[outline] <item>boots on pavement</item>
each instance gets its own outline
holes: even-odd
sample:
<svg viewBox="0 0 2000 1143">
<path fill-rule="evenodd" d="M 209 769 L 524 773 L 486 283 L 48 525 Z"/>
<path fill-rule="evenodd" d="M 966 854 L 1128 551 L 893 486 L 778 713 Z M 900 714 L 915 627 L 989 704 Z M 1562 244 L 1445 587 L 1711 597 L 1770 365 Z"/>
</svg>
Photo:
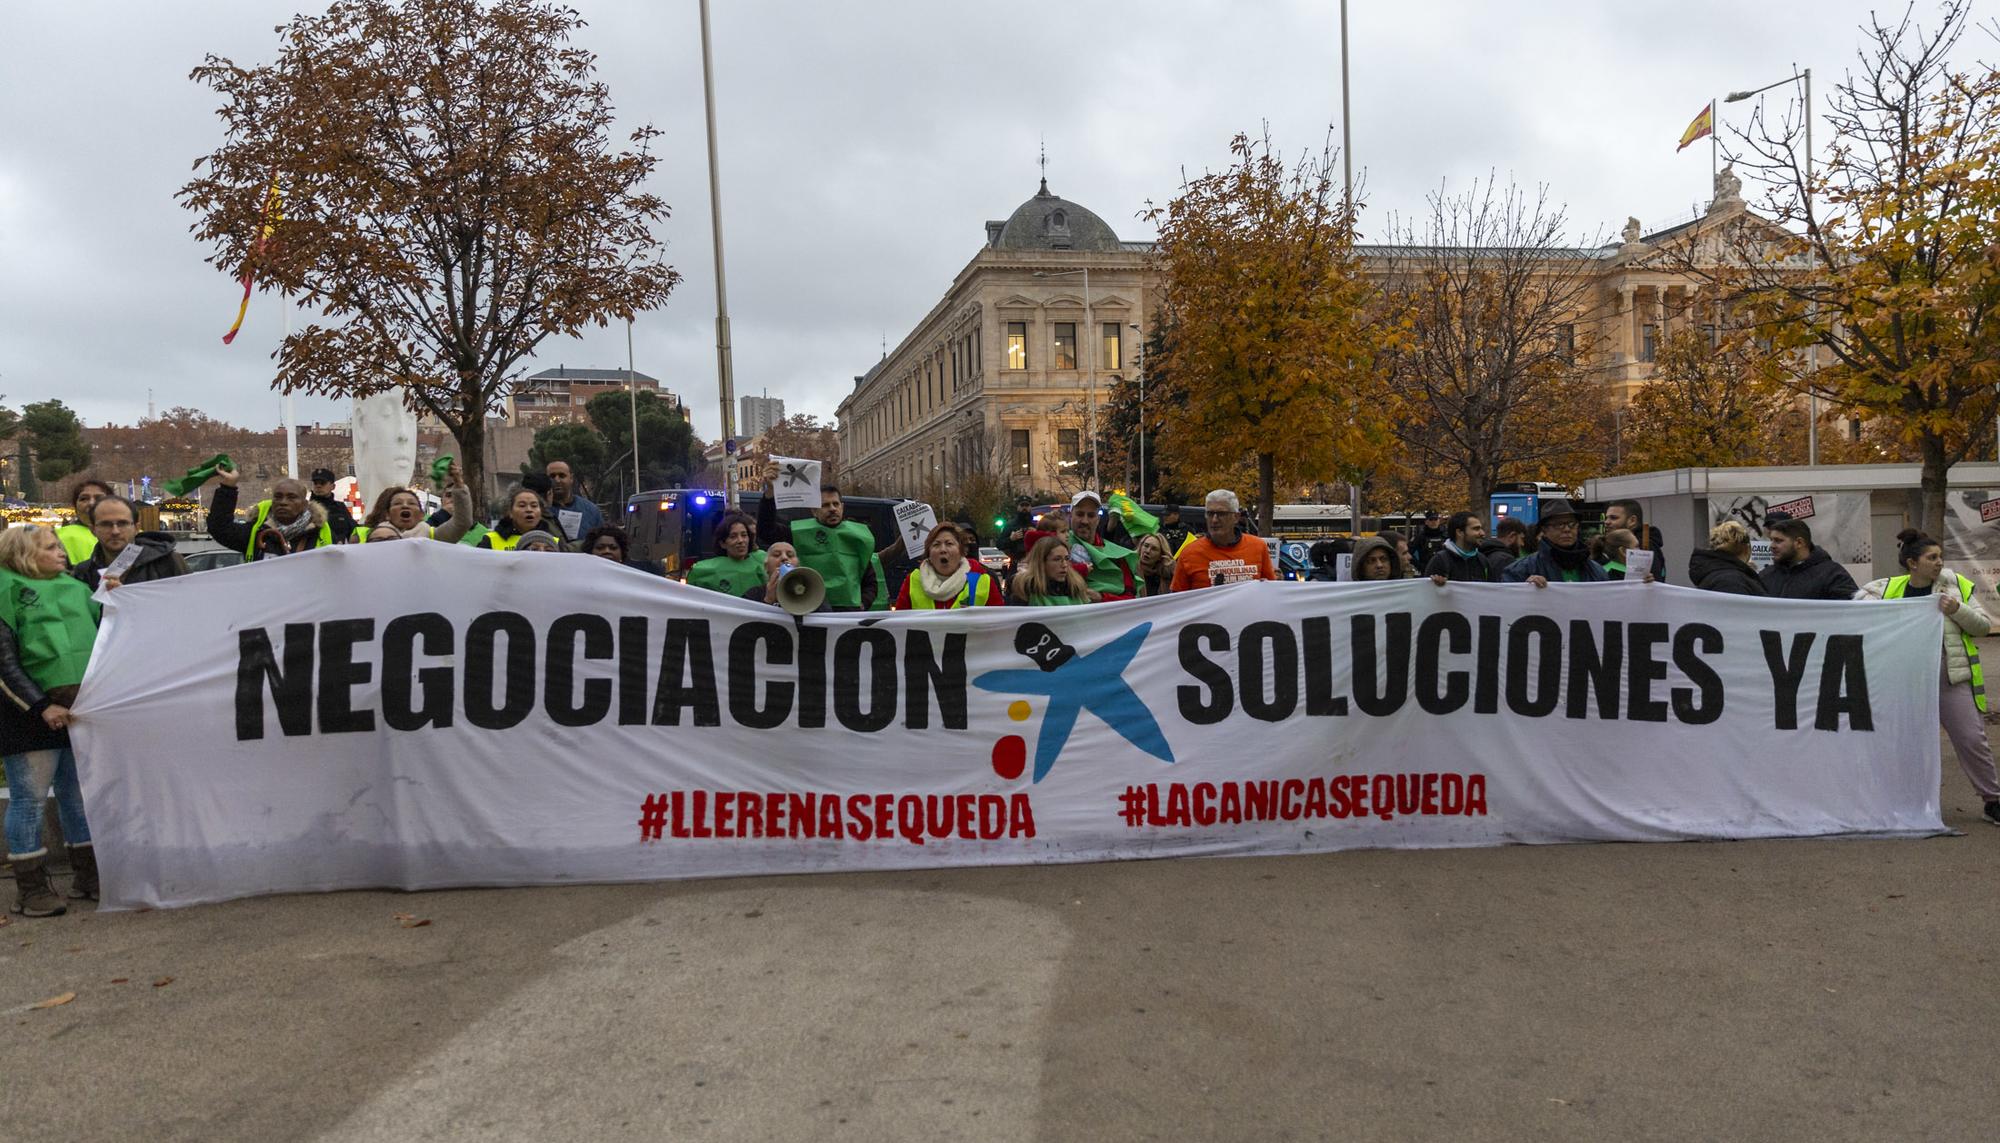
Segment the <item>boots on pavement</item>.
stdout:
<svg viewBox="0 0 2000 1143">
<path fill-rule="evenodd" d="M 71 899 L 97 901 L 100 895 L 98 870 L 93 847 L 90 843 L 68 846 L 68 857 L 72 873 L 71 885 L 66 895 Z"/>
<path fill-rule="evenodd" d="M 45 848 L 32 856 L 10 856 L 16 887 L 16 898 L 11 908 L 12 913 L 27 917 L 46 917 L 63 915 L 67 910 L 61 898 L 52 889 L 46 863 L 47 852 Z"/>
</svg>

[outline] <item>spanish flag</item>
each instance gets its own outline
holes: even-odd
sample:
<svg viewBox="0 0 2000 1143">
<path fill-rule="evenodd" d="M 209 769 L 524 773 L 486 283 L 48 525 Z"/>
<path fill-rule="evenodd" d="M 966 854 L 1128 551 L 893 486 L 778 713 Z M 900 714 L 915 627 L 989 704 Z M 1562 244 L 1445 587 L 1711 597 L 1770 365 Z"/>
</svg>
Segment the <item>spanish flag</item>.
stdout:
<svg viewBox="0 0 2000 1143">
<path fill-rule="evenodd" d="M 1713 132 L 1714 105 L 1711 101 L 1690 123 L 1680 140 L 1677 153 L 1702 137 L 1710 136 Z"/>
<path fill-rule="evenodd" d="M 231 344 L 244 321 L 252 291 L 254 261 L 282 218 L 282 203 L 277 179 L 275 175 L 266 194 L 263 209 L 263 220 L 259 235 L 252 247 L 251 256 L 246 262 L 240 278 L 243 294 L 234 323 L 222 339 L 225 345 Z"/>
</svg>

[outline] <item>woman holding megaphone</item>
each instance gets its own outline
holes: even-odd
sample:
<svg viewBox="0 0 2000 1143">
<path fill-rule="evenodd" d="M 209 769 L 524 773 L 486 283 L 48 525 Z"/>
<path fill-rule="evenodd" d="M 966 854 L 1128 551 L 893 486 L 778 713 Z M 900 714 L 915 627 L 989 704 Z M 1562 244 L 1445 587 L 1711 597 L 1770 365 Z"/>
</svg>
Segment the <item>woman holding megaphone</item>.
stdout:
<svg viewBox="0 0 2000 1143">
<path fill-rule="evenodd" d="M 762 554 L 765 580 L 762 584 L 752 586 L 740 593 L 742 598 L 783 608 L 795 615 L 831 611 L 822 582 L 812 569 L 800 566 L 796 550 L 790 542 L 781 540 L 770 544 Z M 801 577 L 793 584 L 805 584 L 803 590 L 788 592 L 784 580 L 793 574 Z"/>
<path fill-rule="evenodd" d="M 925 558 L 907 578 L 892 608 L 896 610 L 949 609 L 973 605 L 998 606 L 1004 602 L 996 577 L 989 572 L 972 567 L 966 559 L 967 544 L 964 535 L 955 524 L 944 522 L 933 527 L 925 540 Z"/>
</svg>

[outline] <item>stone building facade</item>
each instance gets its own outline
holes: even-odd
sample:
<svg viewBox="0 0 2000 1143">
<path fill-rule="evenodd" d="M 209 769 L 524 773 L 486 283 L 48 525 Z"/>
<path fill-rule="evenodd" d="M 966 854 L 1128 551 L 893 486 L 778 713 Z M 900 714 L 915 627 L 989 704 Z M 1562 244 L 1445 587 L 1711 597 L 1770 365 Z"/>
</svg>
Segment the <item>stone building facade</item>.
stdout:
<svg viewBox="0 0 2000 1143">
<path fill-rule="evenodd" d="M 872 494 L 915 497 L 978 471 L 1001 475 L 1016 493 L 1072 493 L 1088 485 L 1084 457 L 1093 380 L 1101 420 L 1114 382 L 1133 374 L 1160 285 L 1150 242 L 1122 241 L 1094 212 L 1050 193 L 1045 181 L 1007 220 L 986 223 L 986 241 L 910 333 L 860 378 L 838 408 L 842 482 Z M 1674 330 L 1713 323 L 1701 282 L 1665 251 L 1691 234 L 1717 234 L 1737 225 L 1770 226 L 1747 209 L 1736 177 L 1725 169 L 1717 178 L 1713 201 L 1696 215 L 1649 233 L 1630 219 L 1619 243 L 1559 252 L 1584 262 L 1591 282 L 1572 334 L 1621 403 L 1653 376 L 1655 351 Z M 1410 262 L 1406 249 L 1377 245 L 1358 248 L 1368 272 L 1385 279 Z"/>
</svg>

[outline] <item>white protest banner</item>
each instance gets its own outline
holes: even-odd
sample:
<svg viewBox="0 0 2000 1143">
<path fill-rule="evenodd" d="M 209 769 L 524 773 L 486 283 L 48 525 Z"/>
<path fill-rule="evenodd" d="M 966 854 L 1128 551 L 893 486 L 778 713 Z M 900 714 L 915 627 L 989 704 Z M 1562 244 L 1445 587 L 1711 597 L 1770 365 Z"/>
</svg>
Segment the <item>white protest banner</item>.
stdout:
<svg viewBox="0 0 2000 1143">
<path fill-rule="evenodd" d="M 791 616 L 580 554 L 492 552 L 439 542 L 340 546 L 116 590 L 75 709 L 80 772 L 110 909 L 181 905 L 265 893 L 369 887 L 430 888 L 1373 848 L 1939 832 L 1938 658 L 1943 618 L 1928 600 L 1834 603 L 1749 598 L 1645 584 L 1559 585 L 1255 583 L 1099 606 Z"/>
<path fill-rule="evenodd" d="M 776 507 L 780 509 L 818 509 L 821 504 L 821 478 L 822 466 L 821 461 L 773 456 L 772 460 L 778 467 L 778 475 L 772 483 L 772 493 Z"/>
<path fill-rule="evenodd" d="M 924 547 L 925 539 L 938 522 L 935 513 L 930 505 L 908 500 L 898 503 L 894 510 L 895 525 L 909 559 L 921 559 L 925 556 Z"/>
</svg>

